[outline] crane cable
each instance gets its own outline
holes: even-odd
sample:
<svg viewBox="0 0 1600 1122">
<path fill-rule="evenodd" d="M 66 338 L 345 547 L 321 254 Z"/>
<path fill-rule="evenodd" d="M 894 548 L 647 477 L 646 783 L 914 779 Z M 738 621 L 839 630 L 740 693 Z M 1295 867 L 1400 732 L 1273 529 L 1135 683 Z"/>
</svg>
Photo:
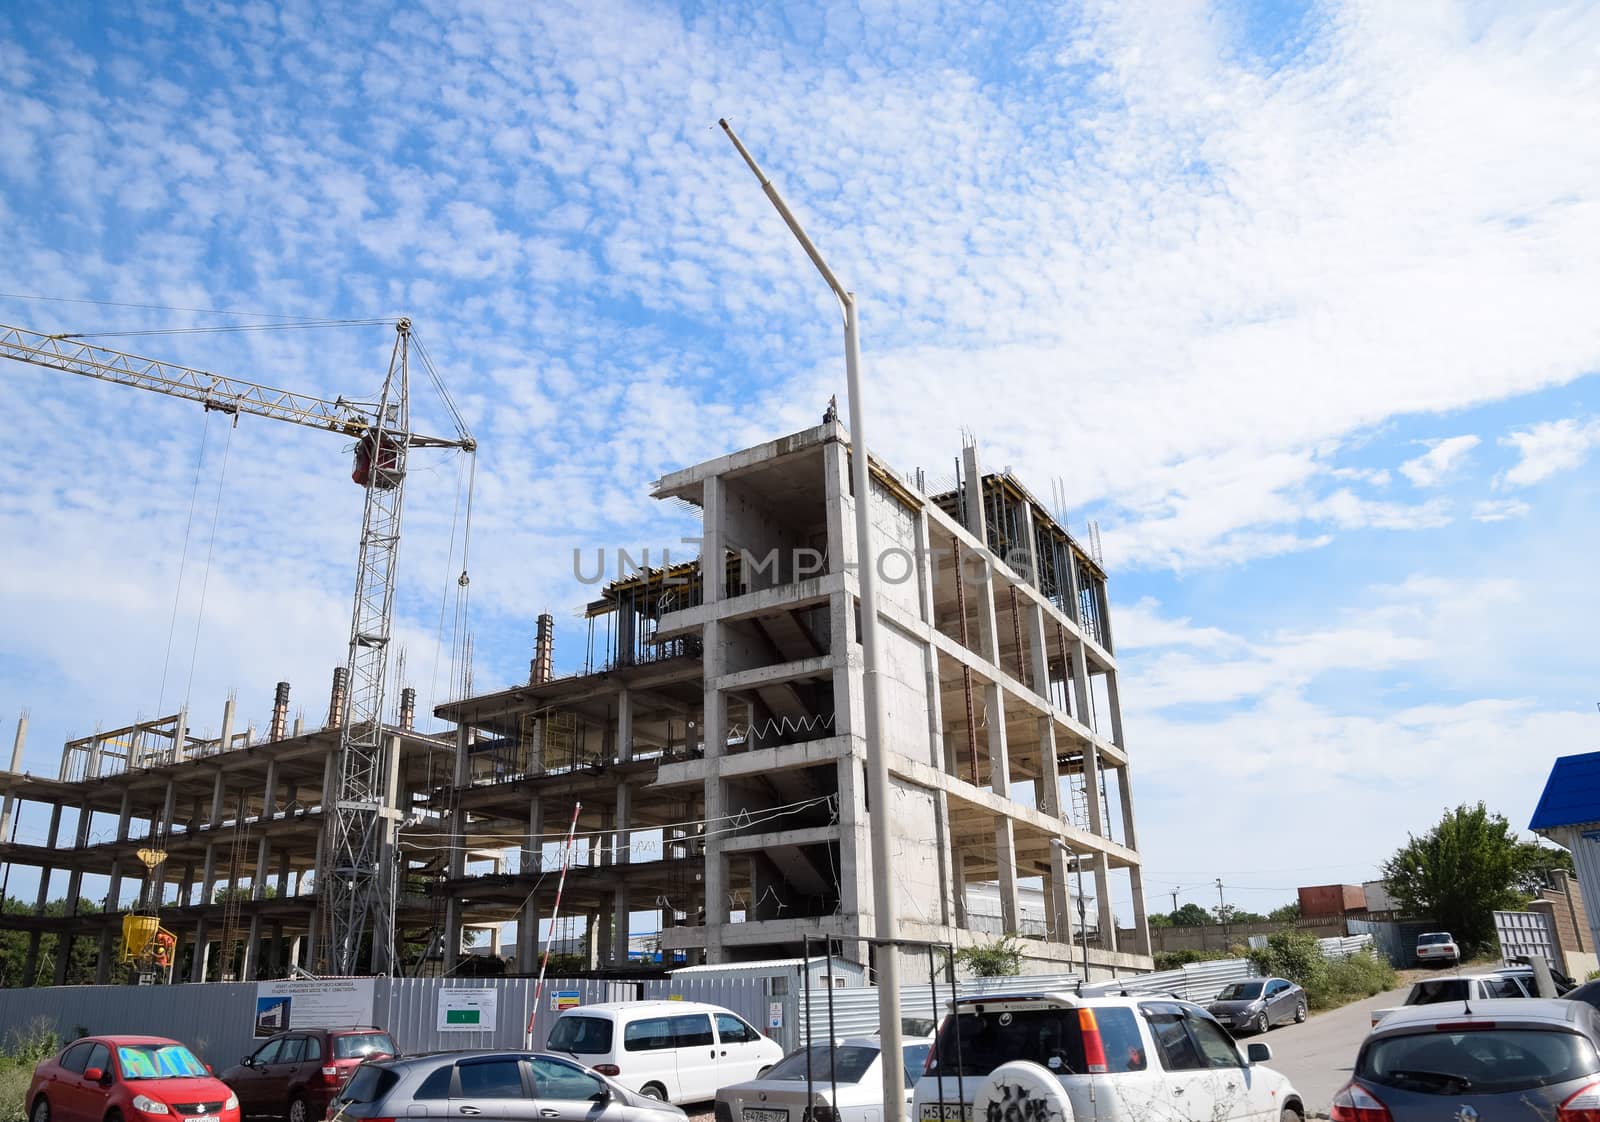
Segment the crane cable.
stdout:
<svg viewBox="0 0 1600 1122">
<path fill-rule="evenodd" d="M 189 508 L 180 556 L 180 563 L 164 659 L 157 709 L 158 715 L 164 707 L 164 700 L 177 619 L 181 603 L 181 593 L 195 508 L 205 457 L 209 433 L 210 412 L 206 411 L 199 453 L 197 458 Z"/>
<path fill-rule="evenodd" d="M 189 705 L 208 588 L 221 504 L 233 433 L 237 428 L 238 416 L 235 412 L 225 443 L 218 478 L 217 490 L 206 560 L 197 612 L 194 637 L 191 653 L 191 659 L 184 697 L 184 708 Z M 181 751 L 183 745 L 175 745 L 175 750 Z"/>
</svg>

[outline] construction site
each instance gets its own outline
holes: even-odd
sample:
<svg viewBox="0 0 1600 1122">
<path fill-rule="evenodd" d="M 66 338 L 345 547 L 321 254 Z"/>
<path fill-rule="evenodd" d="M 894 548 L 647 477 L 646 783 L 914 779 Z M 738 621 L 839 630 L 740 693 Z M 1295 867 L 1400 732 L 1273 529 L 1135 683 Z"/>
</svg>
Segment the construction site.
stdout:
<svg viewBox="0 0 1600 1122">
<path fill-rule="evenodd" d="M 902 937 L 965 946 L 1014 934 L 1032 971 L 1084 970 L 1097 979 L 1152 967 L 1104 568 L 1010 471 L 983 472 L 975 446 L 965 448 L 952 486 L 931 488 L 872 460 L 870 506 L 878 580 L 883 742 L 868 743 L 849 436 L 832 416 L 816 427 L 664 475 L 652 496 L 698 514 L 700 557 L 659 566 L 604 554 L 584 613 L 587 649 L 558 677 L 553 619 L 540 617 L 527 682 L 437 706 L 442 732 L 418 732 L 413 692 L 385 704 L 382 666 L 362 672 L 355 638 L 316 728 L 290 716 L 289 685 L 279 682 L 266 728 L 237 728 L 235 699 L 222 704 L 220 737 L 196 738 L 185 711 L 66 743 L 55 776 L 21 774 L 24 725 L 1 785 L 0 862 L 39 870 L 37 907 L 3 923 L 28 934 L 31 972 L 44 934 L 57 935 L 56 981 L 64 981 L 70 941 L 97 941 L 97 982 L 124 980 L 112 946 L 134 916 L 165 936 L 132 970 L 146 981 L 277 978 L 292 972 L 461 973 L 473 950 L 493 952 L 510 973 L 532 973 L 549 943 L 602 973 L 794 956 L 818 934 L 856 963 L 870 960 L 875 876 L 894 877 Z M 893 794 L 887 815 L 872 815 L 865 776 L 870 752 L 886 754 Z M 17 845 L 11 829 L 21 802 L 50 818 L 46 845 Z M 870 829 L 889 828 L 893 868 L 872 868 Z M 377 438 L 374 475 L 396 470 Z M 103 901 L 103 911 L 72 915 L 80 898 Z M 64 891 L 68 914 L 44 914 Z M 366 839 L 352 858 L 352 821 Z"/>
</svg>

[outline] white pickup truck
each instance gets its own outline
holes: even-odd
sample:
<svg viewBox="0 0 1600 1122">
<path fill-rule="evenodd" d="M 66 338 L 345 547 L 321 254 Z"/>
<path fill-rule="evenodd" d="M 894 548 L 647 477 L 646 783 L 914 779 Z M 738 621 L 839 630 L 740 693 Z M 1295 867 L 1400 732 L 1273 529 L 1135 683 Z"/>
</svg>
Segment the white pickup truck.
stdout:
<svg viewBox="0 0 1600 1122">
<path fill-rule="evenodd" d="M 1402 1007 L 1458 1001 L 1469 1001 L 1502 998 L 1516 998 L 1536 996 L 1536 989 L 1531 970 L 1449 975 L 1420 980 L 1414 983 Z M 1371 1022 L 1374 1027 L 1398 1006 L 1371 1011 Z"/>
</svg>

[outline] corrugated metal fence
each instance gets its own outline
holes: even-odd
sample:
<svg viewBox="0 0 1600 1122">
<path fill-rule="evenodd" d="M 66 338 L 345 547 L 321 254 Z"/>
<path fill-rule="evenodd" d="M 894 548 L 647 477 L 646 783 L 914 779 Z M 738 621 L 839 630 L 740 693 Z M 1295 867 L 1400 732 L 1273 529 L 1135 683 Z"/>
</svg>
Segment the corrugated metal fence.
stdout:
<svg viewBox="0 0 1600 1122">
<path fill-rule="evenodd" d="M 257 1046 L 252 1034 L 257 987 L 252 982 L 146 987 L 112 986 L 0 990 L 0 1037 L 37 1028 L 67 1037 L 86 1032 L 153 1032 L 177 1035 L 215 1066 L 228 1065 Z M 879 1027 L 877 988 L 805 989 L 798 978 L 784 979 L 781 987 L 765 976 L 691 974 L 672 979 L 620 982 L 591 979 L 548 979 L 535 1024 L 535 1042 L 541 1046 L 563 999 L 583 1005 L 641 999 L 704 1001 L 731 1009 L 789 1049 L 830 1034 L 829 996 L 832 1000 L 832 1036 L 872 1033 Z M 521 1048 L 536 981 L 524 978 L 470 979 L 377 979 L 374 989 L 374 1022 L 387 1027 L 405 1052 L 452 1048 Z M 1208 1002 L 1228 983 L 1258 976 L 1249 959 L 1193 963 L 1178 969 L 1085 986 L 1085 993 L 1171 994 L 1196 1002 Z M 496 1027 L 485 1032 L 442 1031 L 437 1027 L 442 989 L 494 989 L 497 993 Z M 1076 988 L 1076 974 L 974 978 L 957 984 L 958 996 Z M 937 1021 L 951 999 L 950 987 L 907 982 L 901 994 L 902 1017 Z M 1320 942 L 1325 956 L 1339 958 L 1374 944 L 1372 933 Z"/>
<path fill-rule="evenodd" d="M 1320 953 L 1329 960 L 1342 960 L 1362 951 L 1373 951 L 1375 944 L 1375 939 L 1372 933 L 1361 933 L 1339 938 L 1318 939 Z"/>
</svg>

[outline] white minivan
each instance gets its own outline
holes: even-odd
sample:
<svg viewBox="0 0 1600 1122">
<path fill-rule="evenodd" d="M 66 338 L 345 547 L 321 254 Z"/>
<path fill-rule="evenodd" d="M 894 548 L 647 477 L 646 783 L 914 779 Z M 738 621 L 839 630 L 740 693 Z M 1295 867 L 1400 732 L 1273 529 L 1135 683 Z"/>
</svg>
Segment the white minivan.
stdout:
<svg viewBox="0 0 1600 1122">
<path fill-rule="evenodd" d="M 711 1101 L 721 1087 L 755 1079 L 783 1057 L 783 1049 L 730 1010 L 714 1005 L 683 1001 L 603 1002 L 562 1012 L 547 1035 L 546 1050 L 567 1055 L 645 1096 L 678 1104 Z"/>
</svg>

